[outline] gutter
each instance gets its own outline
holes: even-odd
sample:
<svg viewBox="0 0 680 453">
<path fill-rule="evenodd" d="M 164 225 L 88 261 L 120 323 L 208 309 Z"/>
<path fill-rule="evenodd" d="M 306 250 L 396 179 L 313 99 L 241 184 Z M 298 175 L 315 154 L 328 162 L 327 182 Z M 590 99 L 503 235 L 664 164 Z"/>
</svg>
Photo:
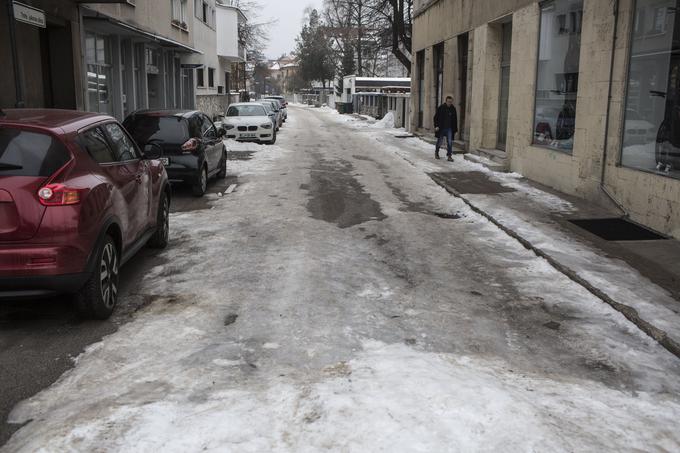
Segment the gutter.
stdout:
<svg viewBox="0 0 680 453">
<path fill-rule="evenodd" d="M 613 15 L 614 25 L 610 58 L 610 65 L 607 102 L 605 121 L 603 151 L 599 187 L 606 196 L 616 205 L 618 209 L 622 211 L 624 219 L 630 216 L 623 206 L 610 192 L 606 186 L 605 179 L 607 163 L 609 130 L 610 120 L 610 109 L 612 97 L 613 81 L 613 65 L 615 56 L 618 30 L 619 6 L 621 0 L 611 0 L 614 2 L 613 7 Z"/>
</svg>

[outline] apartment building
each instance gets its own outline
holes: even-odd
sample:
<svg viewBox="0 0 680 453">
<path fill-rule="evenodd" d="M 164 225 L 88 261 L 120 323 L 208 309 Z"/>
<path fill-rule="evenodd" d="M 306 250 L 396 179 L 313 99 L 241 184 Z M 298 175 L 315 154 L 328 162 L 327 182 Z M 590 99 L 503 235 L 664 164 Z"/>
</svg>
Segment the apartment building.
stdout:
<svg viewBox="0 0 680 453">
<path fill-rule="evenodd" d="M 679 41 L 673 38 L 680 33 L 680 2 L 675 0 L 503 0 L 416 0 L 414 14 L 411 129 L 422 134 L 432 134 L 434 111 L 447 95 L 452 95 L 460 115 L 458 146 L 505 164 L 507 169 L 558 190 L 602 205 L 612 203 L 618 205 L 632 220 L 673 237 L 680 238 L 680 61 Z"/>
</svg>

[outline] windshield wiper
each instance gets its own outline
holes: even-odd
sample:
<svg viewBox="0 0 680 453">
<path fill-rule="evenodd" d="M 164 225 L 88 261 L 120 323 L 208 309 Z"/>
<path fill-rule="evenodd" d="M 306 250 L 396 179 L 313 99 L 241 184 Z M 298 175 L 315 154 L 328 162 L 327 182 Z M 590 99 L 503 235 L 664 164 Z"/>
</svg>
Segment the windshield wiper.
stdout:
<svg viewBox="0 0 680 453">
<path fill-rule="evenodd" d="M 18 170 L 23 169 L 23 166 L 13 164 L 1 163 L 0 164 L 0 170 Z"/>
</svg>

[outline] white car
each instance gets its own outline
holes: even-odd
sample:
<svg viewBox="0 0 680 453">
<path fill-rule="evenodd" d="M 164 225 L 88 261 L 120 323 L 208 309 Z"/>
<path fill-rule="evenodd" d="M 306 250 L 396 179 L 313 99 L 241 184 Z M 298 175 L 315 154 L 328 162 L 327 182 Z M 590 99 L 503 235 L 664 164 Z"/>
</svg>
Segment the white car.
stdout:
<svg viewBox="0 0 680 453">
<path fill-rule="evenodd" d="M 236 103 L 230 105 L 223 120 L 223 126 L 226 131 L 226 138 L 241 141 L 252 141 L 270 144 L 276 143 L 276 131 L 273 122 L 262 105 L 257 103 Z"/>
</svg>

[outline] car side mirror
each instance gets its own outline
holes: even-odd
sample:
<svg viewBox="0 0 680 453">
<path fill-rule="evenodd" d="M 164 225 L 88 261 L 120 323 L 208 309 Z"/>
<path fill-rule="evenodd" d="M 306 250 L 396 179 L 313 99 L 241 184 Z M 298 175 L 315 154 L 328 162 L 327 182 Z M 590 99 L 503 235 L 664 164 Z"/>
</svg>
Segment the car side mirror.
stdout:
<svg viewBox="0 0 680 453">
<path fill-rule="evenodd" d="M 218 128 L 218 137 L 222 137 L 226 135 L 226 131 L 223 127 L 219 127 L 221 128 Z"/>
<path fill-rule="evenodd" d="M 145 146 L 143 151 L 143 155 L 144 159 L 150 160 L 154 159 L 158 159 L 162 156 L 163 152 L 161 146 L 155 143 L 150 143 Z"/>
</svg>

